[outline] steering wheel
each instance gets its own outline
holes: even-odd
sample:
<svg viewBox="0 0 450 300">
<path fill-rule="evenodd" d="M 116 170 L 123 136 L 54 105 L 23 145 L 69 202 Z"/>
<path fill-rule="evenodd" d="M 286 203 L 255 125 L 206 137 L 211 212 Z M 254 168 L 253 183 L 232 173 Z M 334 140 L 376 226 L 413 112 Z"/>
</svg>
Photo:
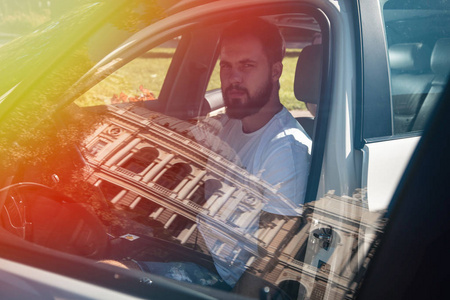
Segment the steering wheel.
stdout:
<svg viewBox="0 0 450 300">
<path fill-rule="evenodd" d="M 104 258 L 108 244 L 108 236 L 105 228 L 96 215 L 89 210 L 87 205 L 79 203 L 57 191 L 46 186 L 34 183 L 19 183 L 7 187 L 0 190 L 0 223 L 5 229 L 27 241 L 49 248 L 72 254 L 94 259 Z"/>
</svg>

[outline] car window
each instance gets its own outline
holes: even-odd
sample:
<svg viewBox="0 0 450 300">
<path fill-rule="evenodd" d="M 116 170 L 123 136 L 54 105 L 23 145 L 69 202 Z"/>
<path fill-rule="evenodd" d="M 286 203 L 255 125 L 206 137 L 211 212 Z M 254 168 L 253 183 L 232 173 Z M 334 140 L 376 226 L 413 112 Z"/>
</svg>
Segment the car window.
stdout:
<svg viewBox="0 0 450 300">
<path fill-rule="evenodd" d="M 425 3 L 421 1 L 411 1 L 407 2 L 391 0 L 389 1 L 381 1 L 386 35 L 389 62 L 393 121 L 393 135 L 399 135 L 411 132 L 419 132 L 423 130 L 437 100 L 441 94 L 450 70 L 450 63 L 447 55 L 450 43 L 450 6 L 444 1 L 429 1 Z"/>
<path fill-rule="evenodd" d="M 150 50 L 129 62 L 124 66 L 115 71 L 75 101 L 78 106 L 88 106 L 103 105 L 130 102 L 150 101 L 158 99 L 162 86 L 180 38 L 178 37 Z"/>
<path fill-rule="evenodd" d="M 5 159 L 1 163 L 0 218 L 3 230 L 32 250 L 44 248 L 50 256 L 67 258 L 59 252 L 89 259 L 92 269 L 106 269 L 109 275 L 98 279 L 88 276 L 88 281 L 114 278 L 110 288 L 115 289 L 123 275 L 111 266 L 135 270 L 140 279 L 126 277 L 151 295 L 153 286 L 170 290 L 162 296 L 172 298 L 169 284 L 157 276 L 182 282 L 189 294 L 199 286 L 220 290 L 254 298 L 294 299 L 353 298 L 369 259 L 368 251 L 385 226 L 384 211 L 368 211 L 365 188 L 358 188 L 359 178 L 350 161 L 355 155 L 347 136 L 340 132 L 344 142 L 327 141 L 326 119 L 343 120 L 346 126 L 352 122 L 338 115 L 329 116 L 335 102 L 320 111 L 320 104 L 327 99 L 328 88 L 340 84 L 327 82 L 334 60 L 331 38 L 341 39 L 341 35 L 331 36 L 330 21 L 341 22 L 341 16 L 334 4 L 315 9 L 310 5 L 274 6 L 275 10 L 256 9 L 253 15 L 277 25 L 287 45 L 279 91 L 282 105 L 273 118 L 249 133 L 240 120 L 260 112 L 257 108 L 244 118 L 239 111 L 256 108 L 248 105 L 234 111 L 230 107 L 262 99 L 279 87 L 267 79 L 280 73 L 279 64 L 245 64 L 257 85 L 235 86 L 222 96 L 220 73 L 230 66 L 221 63 L 219 36 L 233 21 L 247 19 L 248 9 L 218 10 L 215 5 L 242 5 L 234 1 L 220 1 L 211 6 L 202 2 L 201 8 L 214 10 L 211 15 L 175 14 L 154 25 L 136 28 L 125 22 L 125 28 L 136 31 L 100 62 L 89 61 L 92 53 L 82 52 L 89 63 L 83 70 L 84 77 L 73 79 L 68 93 L 53 90 L 53 77 L 42 77 L 42 82 L 49 81 L 51 97 L 61 99 L 58 111 L 48 110 L 44 102 L 24 129 L 19 126 L 9 144 L 0 140 Z M 310 179 L 311 171 L 319 175 L 322 169 L 328 177 L 335 177 L 348 194 L 331 188 L 305 202 L 310 183 L 318 185 L 321 178 Z M 322 147 L 333 153 L 324 160 L 320 151 L 316 156 L 316 124 L 320 120 Z M 345 145 L 345 163 L 338 162 L 337 145 Z M 56 78 L 65 81 L 64 64 Z M 24 116 L 24 110 L 16 109 L 17 115 Z M 9 122 L 10 129 L 21 122 Z M 326 161 L 318 167 L 312 161 Z M 335 18 L 327 19 L 326 10 Z M 22 87 L 34 90 L 32 84 Z"/>
</svg>

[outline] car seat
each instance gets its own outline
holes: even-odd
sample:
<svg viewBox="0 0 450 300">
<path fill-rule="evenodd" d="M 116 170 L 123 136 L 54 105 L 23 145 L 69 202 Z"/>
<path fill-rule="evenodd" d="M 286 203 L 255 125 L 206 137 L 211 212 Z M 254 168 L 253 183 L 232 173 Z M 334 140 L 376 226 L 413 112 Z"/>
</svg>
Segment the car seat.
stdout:
<svg viewBox="0 0 450 300">
<path fill-rule="evenodd" d="M 436 42 L 431 55 L 431 69 L 434 74 L 430 89 L 421 107 L 413 126 L 413 130 L 423 130 L 425 125 L 427 122 L 432 111 L 440 97 L 446 85 L 450 69 L 450 38 L 443 38 Z"/>
<path fill-rule="evenodd" d="M 394 124 L 394 132 L 397 134 L 411 131 L 414 120 L 430 88 L 431 82 L 434 76 L 430 70 L 430 64 L 431 50 L 425 45 L 421 43 L 402 43 L 392 45 L 389 49 L 389 58 L 391 70 L 391 78 L 392 100 Z"/>
<path fill-rule="evenodd" d="M 298 58 L 294 82 L 294 93 L 297 100 L 304 102 L 308 104 L 318 105 L 321 91 L 322 69 L 322 45 L 310 45 L 303 48 Z M 311 117 L 297 117 L 296 119 L 305 130 L 310 137 L 313 138 L 315 129 L 315 116 Z"/>
</svg>

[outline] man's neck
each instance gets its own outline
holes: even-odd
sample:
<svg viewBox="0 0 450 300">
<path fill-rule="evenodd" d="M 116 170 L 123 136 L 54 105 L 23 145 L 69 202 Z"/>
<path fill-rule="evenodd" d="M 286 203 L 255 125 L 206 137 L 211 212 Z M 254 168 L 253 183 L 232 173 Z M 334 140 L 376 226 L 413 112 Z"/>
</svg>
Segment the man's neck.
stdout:
<svg viewBox="0 0 450 300">
<path fill-rule="evenodd" d="M 277 113 L 281 111 L 283 107 L 279 100 L 278 96 L 274 101 L 270 101 L 264 106 L 260 110 L 260 111 L 255 114 L 249 116 L 242 119 L 242 129 L 244 133 L 250 133 L 254 132 L 258 130 L 268 123 Z"/>
</svg>

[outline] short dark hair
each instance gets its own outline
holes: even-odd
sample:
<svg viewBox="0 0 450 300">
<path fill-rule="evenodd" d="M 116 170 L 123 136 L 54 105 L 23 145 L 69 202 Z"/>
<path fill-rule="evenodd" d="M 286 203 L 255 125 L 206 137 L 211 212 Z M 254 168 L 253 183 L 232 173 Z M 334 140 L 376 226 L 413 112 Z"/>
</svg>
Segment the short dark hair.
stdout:
<svg viewBox="0 0 450 300">
<path fill-rule="evenodd" d="M 224 40 L 236 38 L 244 36 L 253 36 L 259 40 L 262 43 L 263 49 L 270 63 L 280 62 L 283 60 L 285 53 L 285 42 L 277 26 L 261 18 L 255 17 L 247 18 L 236 21 L 224 29 L 221 36 L 221 45 Z"/>
</svg>

